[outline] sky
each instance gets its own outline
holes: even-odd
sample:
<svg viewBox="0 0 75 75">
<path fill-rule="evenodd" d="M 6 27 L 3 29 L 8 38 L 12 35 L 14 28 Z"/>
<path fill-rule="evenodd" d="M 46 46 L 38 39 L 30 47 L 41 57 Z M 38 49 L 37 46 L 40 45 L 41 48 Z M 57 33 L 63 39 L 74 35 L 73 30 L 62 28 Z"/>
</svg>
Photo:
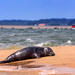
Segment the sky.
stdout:
<svg viewBox="0 0 75 75">
<path fill-rule="evenodd" d="M 74 19 L 75 17 L 75 0 L 0 0 L 0 20 L 10 20 L 14 19 L 19 20 L 33 20 L 46 19 L 57 18 L 61 18 Z"/>
</svg>

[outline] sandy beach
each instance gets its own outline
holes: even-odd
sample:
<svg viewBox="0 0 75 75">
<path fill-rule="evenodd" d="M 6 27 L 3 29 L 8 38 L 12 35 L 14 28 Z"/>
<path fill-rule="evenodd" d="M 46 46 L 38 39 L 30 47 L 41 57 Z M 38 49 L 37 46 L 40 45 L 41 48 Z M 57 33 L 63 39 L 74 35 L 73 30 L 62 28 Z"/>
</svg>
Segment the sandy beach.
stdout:
<svg viewBox="0 0 75 75">
<path fill-rule="evenodd" d="M 66 28 L 67 29 L 71 29 L 73 27 L 69 26 L 30 26 L 26 25 L 28 26 L 18 25 L 0 25 L 0 28 L 11 28 L 24 29 L 28 28 L 39 29 L 46 29 L 44 28 L 51 29 L 57 28 L 62 29 L 60 28 L 64 29 Z"/>
<path fill-rule="evenodd" d="M 54 52 L 56 55 L 54 56 L 50 56 L 44 57 L 37 59 L 38 58 L 34 59 L 30 59 L 21 61 L 13 62 L 5 64 L 1 64 L 0 67 L 0 75 L 2 74 L 3 75 L 3 73 L 7 75 L 11 75 L 9 74 L 14 75 L 16 74 L 21 75 L 43 75 L 44 72 L 44 75 L 49 75 L 53 74 L 58 75 L 62 74 L 63 75 L 74 75 L 75 73 L 73 70 L 72 69 L 74 69 L 75 71 L 75 46 L 58 46 L 56 47 L 51 47 Z M 17 49 L 15 50 L 0 50 L 0 61 L 5 59 L 7 56 L 16 51 L 17 51 Z M 68 72 L 64 71 L 67 69 L 65 68 L 70 68 L 66 70 Z M 63 72 L 62 69 L 62 68 L 64 68 Z M 70 69 L 73 71 L 69 71 L 69 70 Z M 13 70 L 14 69 L 16 70 Z"/>
</svg>

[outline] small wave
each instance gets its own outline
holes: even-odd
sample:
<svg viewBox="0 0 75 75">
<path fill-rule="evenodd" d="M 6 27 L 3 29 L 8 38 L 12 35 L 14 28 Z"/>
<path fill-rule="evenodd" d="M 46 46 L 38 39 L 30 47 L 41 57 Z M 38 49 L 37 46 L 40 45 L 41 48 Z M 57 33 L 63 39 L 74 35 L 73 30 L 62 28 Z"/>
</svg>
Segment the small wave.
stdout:
<svg viewBox="0 0 75 75">
<path fill-rule="evenodd" d="M 31 33 L 35 31 L 29 31 L 27 32 L 31 32 Z"/>
<path fill-rule="evenodd" d="M 2 49 L 4 50 L 8 50 L 17 49 L 21 49 L 23 47 L 19 46 L 12 45 L 12 46 L 5 48 Z"/>
<path fill-rule="evenodd" d="M 44 43 L 43 46 L 47 46 L 45 47 L 50 46 L 57 46 L 57 45 L 50 43 Z"/>
<path fill-rule="evenodd" d="M 0 45 L 6 45 L 4 43 L 0 43 Z"/>
<path fill-rule="evenodd" d="M 19 36 L 16 34 L 10 34 L 8 35 L 14 37 L 15 36 Z"/>
<path fill-rule="evenodd" d="M 34 41 L 30 39 L 32 38 L 27 38 L 26 41 L 31 42 L 32 42 Z"/>
<path fill-rule="evenodd" d="M 47 43 L 41 43 L 34 46 L 42 46 L 46 47 L 51 46 L 57 46 L 57 45 L 50 43 L 49 43 L 45 42 Z"/>
<path fill-rule="evenodd" d="M 66 42 L 69 44 L 73 43 L 69 40 Z"/>
<path fill-rule="evenodd" d="M 43 46 L 44 43 L 39 43 L 41 44 L 34 45 L 37 46 Z"/>
<path fill-rule="evenodd" d="M 53 30 L 56 31 L 61 31 L 59 30 Z"/>
<path fill-rule="evenodd" d="M 7 45 L 8 47 L 8 43 L 0 43 L 0 50 L 6 47 Z"/>
<path fill-rule="evenodd" d="M 15 34 L 9 34 L 9 36 L 15 36 Z"/>
</svg>

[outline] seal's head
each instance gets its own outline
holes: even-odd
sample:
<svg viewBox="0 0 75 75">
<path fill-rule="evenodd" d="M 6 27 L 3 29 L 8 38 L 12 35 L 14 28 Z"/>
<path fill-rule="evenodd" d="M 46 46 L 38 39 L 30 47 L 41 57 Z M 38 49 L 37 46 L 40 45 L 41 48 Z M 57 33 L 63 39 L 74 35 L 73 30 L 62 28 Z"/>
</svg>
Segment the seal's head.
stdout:
<svg viewBox="0 0 75 75">
<path fill-rule="evenodd" d="M 44 51 L 46 54 L 47 55 L 49 55 L 54 56 L 55 54 L 51 48 L 47 47 L 46 48 L 45 46 Z"/>
</svg>

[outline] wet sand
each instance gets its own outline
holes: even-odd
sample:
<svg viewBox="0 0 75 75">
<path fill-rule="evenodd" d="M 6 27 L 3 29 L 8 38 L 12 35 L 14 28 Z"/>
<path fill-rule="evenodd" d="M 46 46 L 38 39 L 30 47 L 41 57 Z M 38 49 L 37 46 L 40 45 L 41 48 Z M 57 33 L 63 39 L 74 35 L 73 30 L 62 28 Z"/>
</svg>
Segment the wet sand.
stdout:
<svg viewBox="0 0 75 75">
<path fill-rule="evenodd" d="M 74 75 L 75 73 L 75 46 L 60 46 L 56 47 L 51 47 L 55 53 L 57 55 L 53 56 L 50 56 L 44 57 L 37 59 L 38 58 L 34 59 L 30 59 L 21 61 L 13 62 L 5 64 L 0 64 L 0 75 L 6 74 L 7 75 L 11 75 L 9 74 L 13 75 L 17 75 L 15 74 L 22 75 L 49 75 L 53 74 L 58 75 Z M 18 50 L 0 50 L 0 60 L 4 60 L 7 56 L 16 51 Z"/>
</svg>

